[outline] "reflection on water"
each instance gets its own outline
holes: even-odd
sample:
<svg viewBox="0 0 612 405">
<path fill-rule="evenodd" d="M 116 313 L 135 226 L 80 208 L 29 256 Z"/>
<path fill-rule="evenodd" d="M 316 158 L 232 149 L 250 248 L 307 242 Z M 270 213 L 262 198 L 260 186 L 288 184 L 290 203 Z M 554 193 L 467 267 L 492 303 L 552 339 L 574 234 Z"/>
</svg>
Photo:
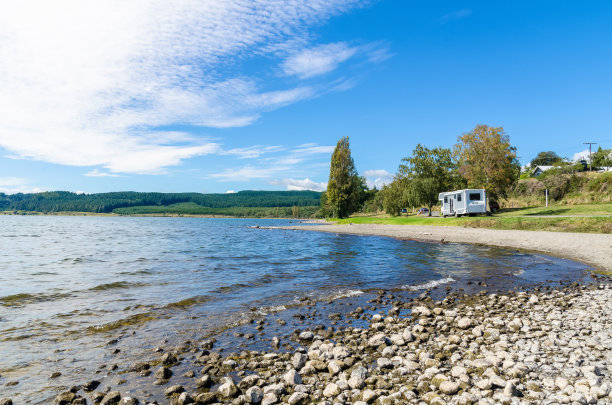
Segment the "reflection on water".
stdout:
<svg viewBox="0 0 612 405">
<path fill-rule="evenodd" d="M 486 279 L 489 285 L 507 288 L 548 281 L 573 280 L 582 277 L 585 266 L 568 261 L 504 249 L 466 245 L 423 243 L 385 238 L 255 228 L 251 226 L 287 225 L 287 221 L 277 220 L 207 219 L 195 218 L 37 217 L 0 216 L 0 354 L 0 384 L 7 395 L 30 393 L 30 398 L 36 398 L 35 392 L 49 383 L 48 371 L 61 369 L 63 374 L 88 373 L 109 359 L 107 341 L 118 334 L 136 333 L 130 338 L 133 352 L 155 346 L 162 338 L 172 339 L 195 332 L 202 334 L 246 320 L 254 306 L 261 313 L 278 311 L 300 302 L 300 298 L 306 296 L 319 300 L 358 296 L 364 291 L 380 288 L 398 288 L 415 291 L 441 284 L 466 285 L 472 280 Z M 7 381 L 20 381 L 17 386 L 5 387 Z"/>
</svg>

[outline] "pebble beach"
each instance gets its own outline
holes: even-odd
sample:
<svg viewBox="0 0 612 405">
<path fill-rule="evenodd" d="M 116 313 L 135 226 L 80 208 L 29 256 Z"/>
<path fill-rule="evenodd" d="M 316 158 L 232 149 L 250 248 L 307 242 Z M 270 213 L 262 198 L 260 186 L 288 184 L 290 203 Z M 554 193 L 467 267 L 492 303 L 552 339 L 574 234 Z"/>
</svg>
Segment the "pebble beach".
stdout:
<svg viewBox="0 0 612 405">
<path fill-rule="evenodd" d="M 453 292 L 440 301 L 433 301 L 427 293 L 409 302 L 396 301 L 393 295 L 381 290 L 371 305 L 389 305 L 388 313 L 369 315 L 361 307 L 345 314 L 335 314 L 333 318 L 367 318 L 368 328 L 334 328 L 330 325 L 320 325 L 308 330 L 297 330 L 290 338 L 292 344 L 299 347 L 293 351 L 283 351 L 283 342 L 273 338 L 270 350 L 217 354 L 214 340 L 190 342 L 167 351 L 156 349 L 151 361 L 126 365 L 122 371 L 151 377 L 151 387 L 163 389 L 166 400 L 150 402 L 130 396 L 115 387 L 101 388 L 99 380 L 85 381 L 56 396 L 54 404 L 136 404 L 140 403 L 197 404 L 359 404 L 612 404 L 612 288 L 606 277 L 597 277 L 593 284 L 500 295 L 493 294 L 461 295 Z M 175 366 L 182 363 L 189 365 L 190 384 L 173 384 Z M 410 309 L 410 316 L 397 316 L 405 308 Z M 13 401 L 4 398 L 1 405 L 10 405 Z"/>
</svg>

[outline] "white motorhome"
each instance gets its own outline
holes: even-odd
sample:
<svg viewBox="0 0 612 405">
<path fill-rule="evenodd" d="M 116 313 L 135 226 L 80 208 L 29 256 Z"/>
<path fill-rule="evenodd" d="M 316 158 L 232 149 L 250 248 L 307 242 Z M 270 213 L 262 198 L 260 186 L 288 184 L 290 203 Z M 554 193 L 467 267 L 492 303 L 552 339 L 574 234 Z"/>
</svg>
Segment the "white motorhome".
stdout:
<svg viewBox="0 0 612 405">
<path fill-rule="evenodd" d="M 453 215 L 455 216 L 479 214 L 483 214 L 486 213 L 486 193 L 484 189 L 466 189 L 448 192 L 439 193 L 439 199 L 441 203 L 441 215 L 445 217 Z"/>
</svg>

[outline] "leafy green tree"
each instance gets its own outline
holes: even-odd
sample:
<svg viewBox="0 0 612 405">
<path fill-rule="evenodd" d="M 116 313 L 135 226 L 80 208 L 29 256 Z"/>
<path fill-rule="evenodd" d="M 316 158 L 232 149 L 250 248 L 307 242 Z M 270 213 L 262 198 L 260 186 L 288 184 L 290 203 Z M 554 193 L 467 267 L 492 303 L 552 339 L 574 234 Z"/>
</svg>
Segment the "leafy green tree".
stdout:
<svg viewBox="0 0 612 405">
<path fill-rule="evenodd" d="M 403 200 L 407 203 L 408 206 L 416 207 L 426 205 L 429 210 L 429 215 L 431 215 L 431 209 L 438 201 L 438 196 L 441 191 L 450 191 L 460 183 L 450 149 L 441 147 L 430 149 L 418 144 L 412 152 L 412 156 L 402 159 L 402 163 L 399 167 L 398 176 L 404 180 Z"/>
<path fill-rule="evenodd" d="M 491 202 L 496 202 L 498 198 L 506 196 L 509 190 L 518 179 L 520 171 L 520 165 L 516 156 L 516 148 L 510 144 L 510 139 L 502 127 L 492 127 L 485 125 L 477 125 L 473 130 L 458 137 L 458 142 L 454 147 L 454 153 L 460 175 L 466 180 L 468 188 L 482 188 L 486 189 Z"/>
<path fill-rule="evenodd" d="M 397 177 L 389 184 L 384 186 L 379 193 L 380 193 L 382 200 L 382 207 L 386 213 L 392 216 L 396 216 L 400 214 L 401 209 L 407 207 L 403 198 L 403 194 L 405 186 L 404 183 L 406 182 L 402 179 Z"/>
<path fill-rule="evenodd" d="M 357 174 L 353 160 L 351 156 L 349 141 L 349 137 L 344 137 L 339 140 L 331 158 L 330 172 L 326 196 L 326 201 L 330 206 L 333 217 L 344 218 L 355 212 L 360 208 L 360 204 L 363 200 L 365 191 L 365 180 Z"/>
<path fill-rule="evenodd" d="M 592 163 L 594 167 L 608 167 L 612 166 L 612 149 L 602 149 L 600 145 L 597 151 L 593 154 Z"/>
<path fill-rule="evenodd" d="M 544 151 L 537 154 L 535 158 L 531 160 L 530 165 L 533 169 L 537 166 L 550 166 L 555 165 L 560 163 L 563 159 L 554 152 L 552 151 Z"/>
</svg>

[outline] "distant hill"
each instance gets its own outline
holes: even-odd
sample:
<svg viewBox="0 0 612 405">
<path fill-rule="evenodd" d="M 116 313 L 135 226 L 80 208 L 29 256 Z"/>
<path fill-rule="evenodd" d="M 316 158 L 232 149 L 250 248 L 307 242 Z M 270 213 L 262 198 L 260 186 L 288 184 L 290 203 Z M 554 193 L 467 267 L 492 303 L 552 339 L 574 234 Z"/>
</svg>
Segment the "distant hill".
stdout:
<svg viewBox="0 0 612 405">
<path fill-rule="evenodd" d="M 0 194 L 0 211 L 39 212 L 44 213 L 67 212 L 115 213 L 124 215 L 169 214 L 219 215 L 265 217 L 304 217 L 313 215 L 319 206 L 321 193 L 313 191 L 243 191 L 227 194 L 177 193 L 119 192 L 91 194 L 79 194 L 63 191 L 27 194 Z"/>
</svg>

